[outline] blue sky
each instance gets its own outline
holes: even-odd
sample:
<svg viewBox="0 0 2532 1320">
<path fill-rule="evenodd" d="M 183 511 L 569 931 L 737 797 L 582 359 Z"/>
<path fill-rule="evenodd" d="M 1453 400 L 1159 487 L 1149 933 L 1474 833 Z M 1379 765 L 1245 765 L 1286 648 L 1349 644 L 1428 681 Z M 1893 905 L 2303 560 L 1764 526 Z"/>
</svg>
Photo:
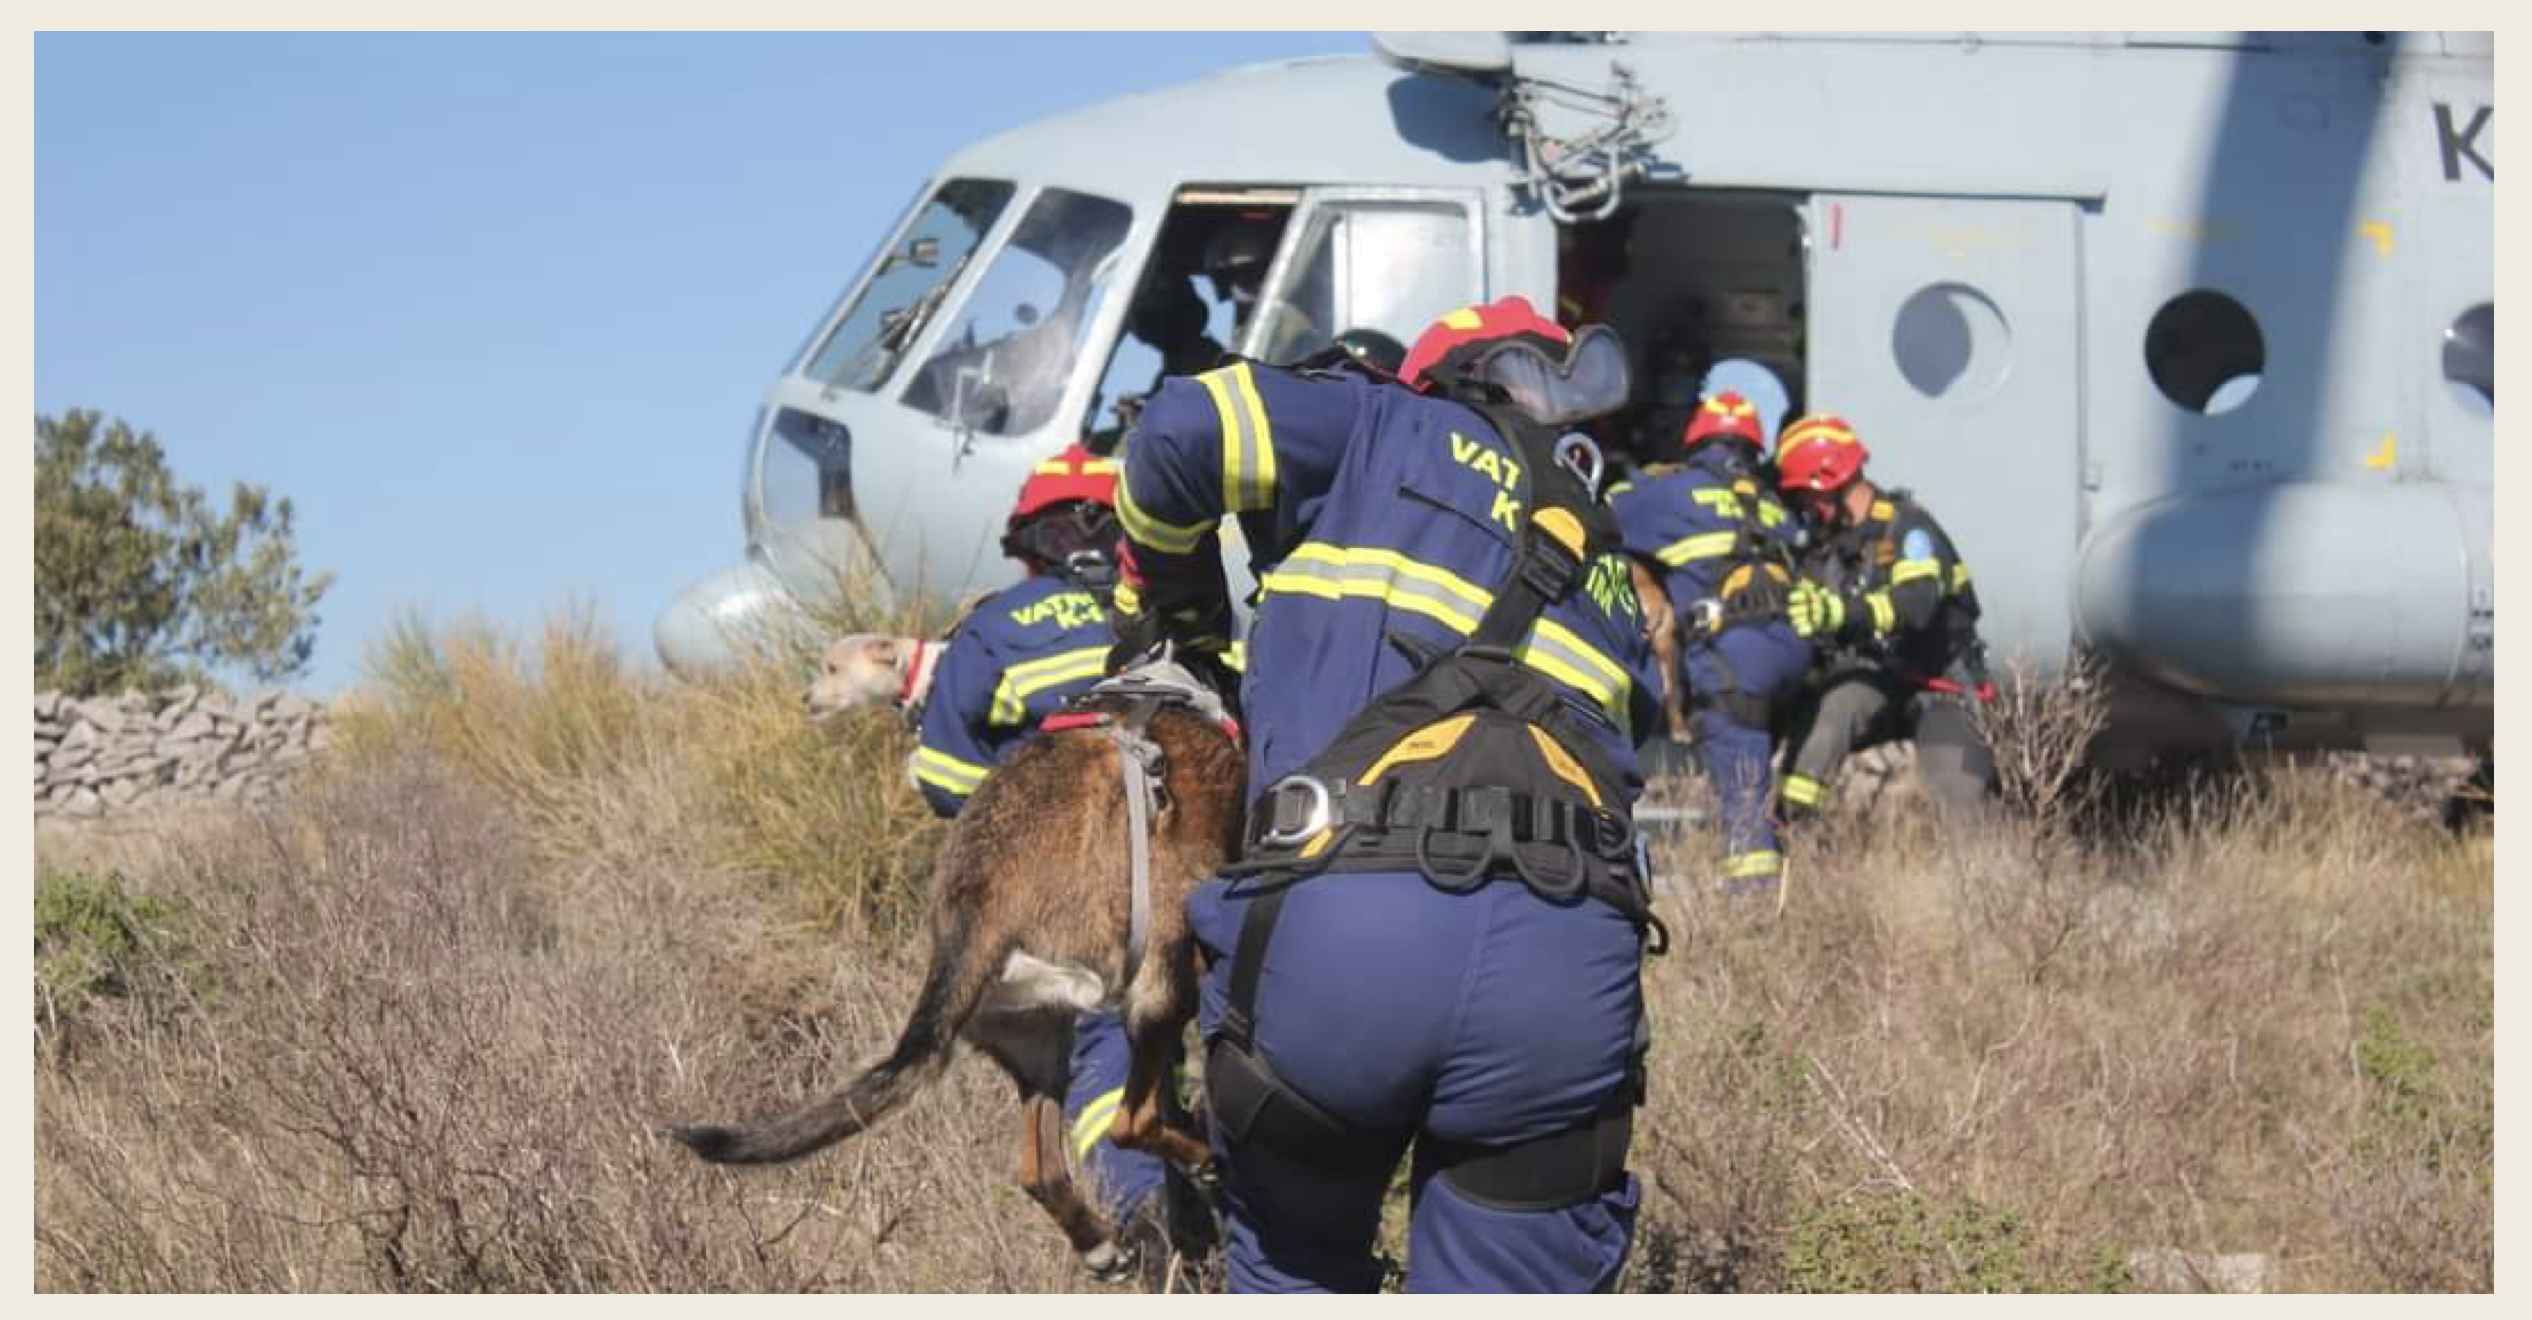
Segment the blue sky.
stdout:
<svg viewBox="0 0 2532 1320">
<path fill-rule="evenodd" d="M 594 600 L 636 661 L 650 665 L 650 619 L 679 589 L 741 555 L 738 491 L 744 434 L 764 389 L 942 157 L 965 142 L 1044 114 L 1258 60 L 1370 50 L 1360 34 L 1180 35 L 36 35 L 34 40 L 35 408 L 42 415 L 90 407 L 156 433 L 180 477 L 224 498 L 230 481 L 257 483 L 295 502 L 301 562 L 336 571 L 306 689 L 332 693 L 357 679 L 365 645 L 408 610 L 440 622 L 472 613 L 524 628 L 572 597 Z"/>
</svg>

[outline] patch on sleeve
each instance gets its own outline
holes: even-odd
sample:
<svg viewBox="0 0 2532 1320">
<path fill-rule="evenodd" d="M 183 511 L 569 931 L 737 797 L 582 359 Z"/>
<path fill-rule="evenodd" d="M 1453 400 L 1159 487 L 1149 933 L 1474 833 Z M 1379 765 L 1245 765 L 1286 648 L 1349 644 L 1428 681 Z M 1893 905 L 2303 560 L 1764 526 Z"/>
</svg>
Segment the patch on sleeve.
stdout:
<svg viewBox="0 0 2532 1320">
<path fill-rule="evenodd" d="M 1906 560 L 1930 560 L 1936 557 L 1936 548 L 1930 533 L 1923 528 L 1911 529 L 1903 539 L 1900 558 Z"/>
</svg>

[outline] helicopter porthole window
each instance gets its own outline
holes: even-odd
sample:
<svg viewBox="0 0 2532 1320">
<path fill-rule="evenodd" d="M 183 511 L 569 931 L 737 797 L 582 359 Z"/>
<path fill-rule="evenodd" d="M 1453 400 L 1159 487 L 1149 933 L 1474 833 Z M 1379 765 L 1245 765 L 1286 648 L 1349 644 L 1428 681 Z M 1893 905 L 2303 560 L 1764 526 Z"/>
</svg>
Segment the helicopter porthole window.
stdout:
<svg viewBox="0 0 2532 1320">
<path fill-rule="evenodd" d="M 2479 416 L 2494 417 L 2493 303 L 2483 303 L 2464 312 L 2443 334 L 2442 373 L 2465 408 Z"/>
<path fill-rule="evenodd" d="M 1936 399 L 1968 399 L 1988 393 L 2004 380 L 2010 363 L 2011 333 L 2004 316 L 1992 300 L 1971 286 L 1948 282 L 1927 286 L 1905 300 L 1893 326 L 1892 352 L 1902 376 L 1923 396 Z"/>
<path fill-rule="evenodd" d="M 2155 314 L 2147 329 L 2144 350 L 2150 376 L 2167 399 L 2189 412 L 2216 416 L 2239 408 L 2257 393 L 2265 367 L 2265 343 L 2258 321 L 2239 301 L 2214 290 L 2193 290 L 2171 299 Z"/>
</svg>

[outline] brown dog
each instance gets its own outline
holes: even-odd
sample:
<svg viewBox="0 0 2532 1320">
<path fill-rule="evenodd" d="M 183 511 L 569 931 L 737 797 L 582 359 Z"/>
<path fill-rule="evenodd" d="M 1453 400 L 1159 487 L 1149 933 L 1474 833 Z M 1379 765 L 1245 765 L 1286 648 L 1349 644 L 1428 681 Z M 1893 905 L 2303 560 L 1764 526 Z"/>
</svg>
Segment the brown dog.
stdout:
<svg viewBox="0 0 2532 1320">
<path fill-rule="evenodd" d="M 838 1092 L 794 1110 L 736 1126 L 681 1126 L 670 1133 L 708 1160 L 726 1163 L 779 1162 L 809 1154 L 871 1126 L 940 1074 L 960 1037 L 984 1051 L 1015 1080 L 1023 1098 L 1020 1180 L 1100 1278 L 1116 1278 L 1134 1263 L 1132 1251 L 1080 1196 L 1066 1170 L 1063 1113 L 1075 1012 L 1121 1005 L 1130 1049 L 1128 1077 L 1111 1138 L 1193 1169 L 1210 1160 L 1203 1142 L 1164 1123 L 1165 1085 L 1181 1055 L 1183 1030 L 1197 1009 L 1197 968 L 1183 899 L 1235 854 L 1245 788 L 1245 759 L 1225 726 L 1175 704 L 1152 713 L 1143 733 L 1164 754 L 1157 808 L 1149 815 L 1149 934 L 1137 965 L 1132 949 L 1128 791 L 1112 726 L 1067 728 L 1026 741 L 972 796 L 954 823 L 935 872 L 931 962 L 907 1023 L 891 1052 Z M 830 650 L 828 670 L 808 696 L 812 710 L 868 705 L 894 672 L 902 692 L 921 657 L 897 639 L 848 638 Z M 1131 699 L 1102 695 L 1089 708 L 1121 720 Z"/>
<path fill-rule="evenodd" d="M 1643 621 L 1648 633 L 1662 682 L 1662 705 L 1670 738 L 1682 742 L 1689 741 L 1690 734 L 1678 677 L 1678 640 L 1675 614 L 1659 575 L 1643 561 L 1630 557 L 1628 562 Z"/>
</svg>

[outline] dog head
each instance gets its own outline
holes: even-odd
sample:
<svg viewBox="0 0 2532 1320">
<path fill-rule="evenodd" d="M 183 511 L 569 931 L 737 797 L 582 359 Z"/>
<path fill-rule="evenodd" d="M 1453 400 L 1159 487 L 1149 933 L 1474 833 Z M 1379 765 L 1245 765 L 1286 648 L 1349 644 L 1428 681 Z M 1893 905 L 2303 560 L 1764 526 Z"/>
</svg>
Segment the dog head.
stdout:
<svg viewBox="0 0 2532 1320">
<path fill-rule="evenodd" d="M 884 705 L 903 711 L 918 708 L 926 697 L 942 644 L 916 638 L 855 633 L 832 642 L 823 655 L 821 676 L 808 688 L 804 699 L 812 717 L 825 718 L 849 711 Z"/>
</svg>

